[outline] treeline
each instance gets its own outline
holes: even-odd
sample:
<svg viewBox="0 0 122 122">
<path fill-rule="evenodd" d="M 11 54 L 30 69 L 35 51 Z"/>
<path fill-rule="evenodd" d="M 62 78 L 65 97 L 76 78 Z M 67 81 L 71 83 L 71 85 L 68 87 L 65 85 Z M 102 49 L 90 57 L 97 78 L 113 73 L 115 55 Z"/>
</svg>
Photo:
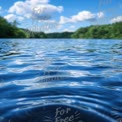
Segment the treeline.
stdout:
<svg viewBox="0 0 122 122">
<path fill-rule="evenodd" d="M 20 29 L 16 27 L 15 22 L 13 23 L 9 23 L 5 20 L 7 19 L 2 18 L 1 16 L 0 19 L 0 38 L 25 38 L 26 36 L 26 35 L 23 30 Z"/>
<path fill-rule="evenodd" d="M 35 32 L 31 32 L 31 31 L 19 28 L 17 26 L 18 23 L 15 21 L 12 23 L 8 23 L 7 20 L 1 17 L 0 18 L 0 38 L 47 38 L 46 34 L 45 34 L 42 32 L 37 32 L 39 33 Z"/>
<path fill-rule="evenodd" d="M 119 23 L 116 23 L 105 25 L 90 26 L 88 27 L 78 29 L 72 36 L 71 34 L 71 38 L 84 38 L 88 39 L 86 38 L 95 39 L 93 38 L 98 39 L 98 38 L 101 39 L 122 39 L 122 22 L 117 22 Z"/>
<path fill-rule="evenodd" d="M 63 32 L 61 33 L 50 33 L 46 34 L 47 36 L 47 38 L 71 38 L 71 37 L 73 33 L 74 32 Z"/>
<path fill-rule="evenodd" d="M 71 38 L 71 35 L 74 33 L 68 32 L 56 33 L 52 33 L 46 34 L 43 32 L 33 32 L 26 29 L 18 28 L 17 25 L 18 24 L 15 20 L 13 23 L 8 23 L 7 20 L 1 17 L 0 18 L 0 38 Z"/>
<path fill-rule="evenodd" d="M 59 32 L 54 33 L 50 33 L 46 34 L 43 32 L 34 32 L 24 29 L 18 28 L 17 26 L 17 22 L 15 21 L 12 23 L 8 23 L 5 18 L 0 17 L 0 38 L 79 38 L 94 39 L 98 39 L 96 38 L 103 39 L 122 39 L 122 22 L 115 23 L 113 24 L 103 25 L 99 25 L 95 26 L 95 25 L 83 28 L 81 28 L 77 30 L 74 32 L 67 32 L 57 33 Z"/>
<path fill-rule="evenodd" d="M 33 32 L 29 30 L 25 29 L 21 29 L 26 33 L 26 38 L 47 38 L 47 35 L 43 32 Z"/>
<path fill-rule="evenodd" d="M 64 32 L 60 33 L 56 32 L 54 33 L 49 33 L 45 34 L 44 32 L 34 32 L 27 30 L 25 30 L 23 29 L 27 35 L 27 38 L 71 38 L 71 34 L 72 36 L 73 32 Z"/>
</svg>

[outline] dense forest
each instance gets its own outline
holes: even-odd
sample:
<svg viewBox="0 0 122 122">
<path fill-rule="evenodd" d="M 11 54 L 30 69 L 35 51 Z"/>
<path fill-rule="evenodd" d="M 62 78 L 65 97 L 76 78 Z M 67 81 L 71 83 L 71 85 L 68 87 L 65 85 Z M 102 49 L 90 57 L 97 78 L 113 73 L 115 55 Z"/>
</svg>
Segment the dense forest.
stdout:
<svg viewBox="0 0 122 122">
<path fill-rule="evenodd" d="M 110 39 L 115 39 L 113 38 L 118 39 L 122 39 L 122 22 L 119 22 L 117 23 L 105 25 L 100 25 L 87 27 L 78 29 L 73 35 L 70 36 L 73 38 L 91 38 L 91 39 L 95 38 Z"/>
<path fill-rule="evenodd" d="M 46 34 L 47 36 L 47 38 L 71 38 L 71 37 L 73 33 L 74 32 L 63 32 L 61 33 L 50 33 Z"/>
<path fill-rule="evenodd" d="M 1 17 L 0 18 L 0 38 L 78 38 L 95 39 L 93 38 L 98 39 L 96 38 L 103 39 L 122 39 L 122 22 L 115 23 L 106 25 L 93 25 L 88 27 L 82 28 L 80 28 L 74 32 L 70 32 L 54 33 L 50 33 L 46 34 L 43 32 L 33 32 L 25 29 L 19 28 L 17 26 L 17 22 L 15 21 L 12 23 L 8 23 L 7 20 Z"/>
<path fill-rule="evenodd" d="M 7 20 L 1 17 L 0 18 L 0 38 L 46 38 L 47 37 L 46 34 L 45 34 L 42 32 L 37 32 L 39 33 L 35 32 L 31 32 L 31 31 L 19 28 L 17 26 L 18 23 L 15 21 L 12 23 L 8 23 Z"/>
<path fill-rule="evenodd" d="M 7 22 L 7 20 L 1 17 L 0 18 L 0 38 L 25 38 L 26 36 L 23 30 L 20 29 L 16 27 L 16 22 L 10 23 Z"/>
</svg>

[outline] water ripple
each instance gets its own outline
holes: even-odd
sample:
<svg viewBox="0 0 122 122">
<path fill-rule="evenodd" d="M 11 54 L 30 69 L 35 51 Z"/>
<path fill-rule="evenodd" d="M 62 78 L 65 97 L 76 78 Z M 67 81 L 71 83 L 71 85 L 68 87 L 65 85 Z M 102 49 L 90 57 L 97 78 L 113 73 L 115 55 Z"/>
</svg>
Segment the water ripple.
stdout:
<svg viewBox="0 0 122 122">
<path fill-rule="evenodd" d="M 0 106 L 0 122 L 121 122 L 122 120 L 122 65 L 121 54 L 122 40 L 70 40 L 66 39 L 62 40 L 38 40 L 34 39 L 30 40 L 20 40 L 7 39 L 3 40 L 0 40 Z"/>
</svg>

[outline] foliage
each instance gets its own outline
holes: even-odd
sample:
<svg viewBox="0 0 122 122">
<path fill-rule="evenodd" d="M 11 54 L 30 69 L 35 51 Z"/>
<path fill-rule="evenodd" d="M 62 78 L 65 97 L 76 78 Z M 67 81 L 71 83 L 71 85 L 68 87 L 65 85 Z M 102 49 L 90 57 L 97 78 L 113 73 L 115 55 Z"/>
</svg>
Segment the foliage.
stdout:
<svg viewBox="0 0 122 122">
<path fill-rule="evenodd" d="M 25 31 L 23 31 L 15 26 L 14 24 L 14 26 L 6 21 L 4 18 L 0 17 L 0 38 L 25 38 L 26 36 L 24 32 Z"/>
<path fill-rule="evenodd" d="M 110 39 L 114 38 L 117 39 L 122 39 L 122 22 L 119 22 L 117 23 L 105 25 L 100 25 L 87 27 L 78 29 L 72 36 L 72 38 L 90 38 L 92 39 L 97 38 L 101 39 L 99 38 Z"/>
<path fill-rule="evenodd" d="M 49 33 L 47 34 L 47 38 L 71 38 L 71 35 L 74 33 L 72 32 L 64 32 L 60 33 Z"/>
<path fill-rule="evenodd" d="M 88 38 L 95 39 L 93 38 L 98 39 L 96 38 L 103 39 L 122 39 L 122 22 L 115 23 L 106 25 L 96 25 L 98 26 L 94 25 L 93 27 L 93 25 L 88 27 L 82 28 L 79 29 L 74 32 L 72 32 L 52 33 L 45 34 L 44 32 L 33 32 L 25 29 L 19 28 L 17 26 L 18 22 L 16 20 L 12 23 L 8 23 L 4 18 L 0 17 L 0 38 L 86 38 L 86 39 Z"/>
<path fill-rule="evenodd" d="M 43 32 L 33 32 L 29 30 L 23 29 L 25 31 L 27 39 L 28 38 L 47 38 L 47 35 Z"/>
</svg>

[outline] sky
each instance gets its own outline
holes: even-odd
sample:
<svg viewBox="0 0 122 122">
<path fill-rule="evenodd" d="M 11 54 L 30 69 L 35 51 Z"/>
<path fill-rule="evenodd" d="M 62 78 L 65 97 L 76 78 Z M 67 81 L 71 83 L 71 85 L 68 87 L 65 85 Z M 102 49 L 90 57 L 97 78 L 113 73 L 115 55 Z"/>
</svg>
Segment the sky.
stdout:
<svg viewBox="0 0 122 122">
<path fill-rule="evenodd" d="M 42 31 L 47 33 L 52 32 L 61 32 L 66 31 L 71 32 L 76 30 L 81 27 L 87 27 L 85 26 L 95 25 L 108 24 L 122 21 L 122 0 L 0 0 L 0 16 L 4 17 L 7 21 L 11 23 L 15 21 L 15 20 L 20 24 L 16 25 L 21 28 L 25 28 L 34 31 Z"/>
</svg>

